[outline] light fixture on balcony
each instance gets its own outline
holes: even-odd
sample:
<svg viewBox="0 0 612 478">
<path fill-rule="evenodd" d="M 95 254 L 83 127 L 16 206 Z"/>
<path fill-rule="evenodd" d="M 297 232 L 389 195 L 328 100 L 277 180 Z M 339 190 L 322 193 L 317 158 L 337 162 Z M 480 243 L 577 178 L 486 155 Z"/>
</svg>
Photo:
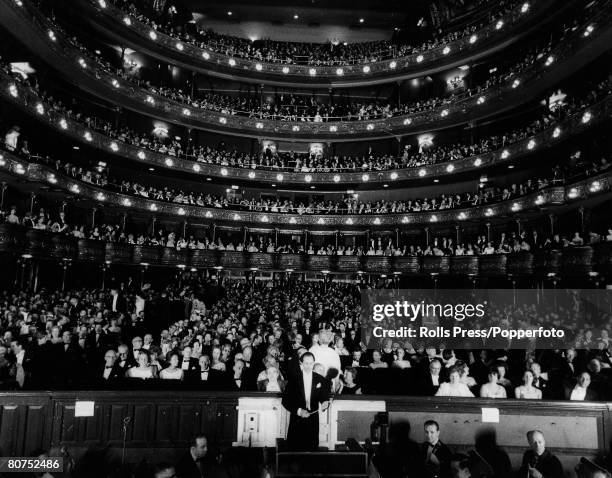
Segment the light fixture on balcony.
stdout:
<svg viewBox="0 0 612 478">
<path fill-rule="evenodd" d="M 202 53 L 202 56 L 204 60 L 208 60 L 210 59 L 210 55 L 208 51 L 207 53 L 206 51 Z"/>
<path fill-rule="evenodd" d="M 174 163 L 172 159 L 170 158 L 166 158 L 165 161 L 166 166 L 171 167 L 173 167 Z"/>
<path fill-rule="evenodd" d="M 423 168 L 419 170 L 418 174 L 420 177 L 424 177 L 427 173 L 426 169 L 423 169 Z"/>
<path fill-rule="evenodd" d="M 444 55 L 448 55 L 450 53 L 451 49 L 448 45 L 446 46 L 445 46 L 442 52 Z"/>
<path fill-rule="evenodd" d="M 228 174 L 228 170 L 226 168 L 222 168 L 221 171 L 222 176 L 227 176 Z"/>
<path fill-rule="evenodd" d="M 398 177 L 398 173 L 396 172 L 392 172 L 390 175 L 391 180 L 396 180 Z"/>
<path fill-rule="evenodd" d="M 336 69 L 336 73 L 338 76 L 342 76 L 344 74 L 344 70 L 342 68 L 338 68 Z"/>
<path fill-rule="evenodd" d="M 478 38 L 476 34 L 474 34 L 470 36 L 469 41 L 470 44 L 474 44 L 477 40 Z"/>
<path fill-rule="evenodd" d="M 406 118 L 403 122 L 404 125 L 410 125 L 412 123 L 412 119 L 410 118 Z"/>
<path fill-rule="evenodd" d="M 478 167 L 482 165 L 482 159 L 480 158 L 476 158 L 474 161 L 473 165 L 476 167 Z"/>
<path fill-rule="evenodd" d="M 117 152 L 119 148 L 116 142 L 115 143 L 114 141 L 110 143 L 110 148 L 113 152 Z"/>
<path fill-rule="evenodd" d="M 364 74 L 370 73 L 371 69 L 369 65 L 365 65 L 362 70 Z"/>
<path fill-rule="evenodd" d="M 152 29 L 149 33 L 149 37 L 154 41 L 157 40 L 157 33 L 153 30 Z"/>
<path fill-rule="evenodd" d="M 195 172 L 200 172 L 201 170 L 201 169 L 200 165 L 196 163 L 192 167 Z"/>
<path fill-rule="evenodd" d="M 309 71 L 309 75 L 311 76 L 315 76 L 316 74 L 317 73 L 315 68 L 310 68 Z"/>
<path fill-rule="evenodd" d="M 249 179 L 254 179 L 256 177 L 256 173 L 254 171 L 250 171 L 248 174 Z"/>
<path fill-rule="evenodd" d="M 362 181 L 365 182 L 369 181 L 370 178 L 368 174 L 363 174 L 362 177 Z"/>
<path fill-rule="evenodd" d="M 282 68 L 282 72 L 285 74 L 288 74 L 290 70 L 289 71 L 289 67 L 286 66 Z"/>
<path fill-rule="evenodd" d="M 498 20 L 495 27 L 498 31 L 499 30 L 503 27 L 504 23 L 503 20 Z"/>
<path fill-rule="evenodd" d="M 143 151 L 139 151 L 137 154 L 137 156 L 140 160 L 144 160 L 146 157 L 145 153 Z"/>
<path fill-rule="evenodd" d="M 395 69 L 397 66 L 397 62 L 395 61 L 391 61 L 389 65 L 389 66 L 391 69 Z"/>
<path fill-rule="evenodd" d="M 129 17 L 127 17 L 127 16 L 123 18 L 123 22 L 128 26 L 131 26 L 131 22 L 132 23 Z"/>
</svg>

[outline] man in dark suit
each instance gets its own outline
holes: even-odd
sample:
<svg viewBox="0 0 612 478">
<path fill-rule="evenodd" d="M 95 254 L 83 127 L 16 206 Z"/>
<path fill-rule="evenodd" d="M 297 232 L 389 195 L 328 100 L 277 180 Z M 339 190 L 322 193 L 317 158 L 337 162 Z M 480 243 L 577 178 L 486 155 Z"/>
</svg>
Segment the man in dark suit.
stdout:
<svg viewBox="0 0 612 478">
<path fill-rule="evenodd" d="M 181 364 L 180 362 L 179 366 L 183 371 L 184 375 L 184 379 L 190 381 L 195 377 L 197 377 L 198 372 L 200 371 L 200 367 L 197 359 L 191 357 L 192 349 L 189 345 L 183 348 Z"/>
<path fill-rule="evenodd" d="M 532 430 L 527 433 L 527 437 L 530 448 L 524 453 L 521 467 L 518 476 L 522 477 L 537 478 L 560 478 L 565 477 L 561 463 L 558 458 L 548 451 L 545 447 L 545 439 L 543 433 L 538 430 Z"/>
<path fill-rule="evenodd" d="M 569 383 L 564 387 L 564 395 L 566 400 L 581 401 L 596 401 L 600 399 L 598 393 L 590 387 L 591 381 L 591 375 L 587 372 L 582 372 L 579 376 L 575 384 Z"/>
<path fill-rule="evenodd" d="M 94 386 L 98 386 L 101 388 L 112 388 L 119 380 L 125 376 L 125 372 L 121 372 L 120 368 L 115 366 L 117 359 L 117 354 L 112 348 L 106 351 L 104 358 L 104 364 L 98 364 L 94 370 L 93 377 Z"/>
<path fill-rule="evenodd" d="M 442 443 L 439 438 L 440 432 L 439 424 L 435 421 L 429 420 L 424 423 L 424 428 L 426 440 L 421 446 L 420 454 L 420 458 L 422 469 L 422 473 L 420 476 L 432 478 L 437 477 L 447 477 L 450 473 L 450 465 L 452 453 L 448 446 Z"/>
<path fill-rule="evenodd" d="M 128 346 L 125 344 L 120 344 L 118 348 L 117 358 L 113 366 L 113 375 L 123 378 L 128 369 L 136 365 L 136 362 L 131 354 L 130 354 Z"/>
<path fill-rule="evenodd" d="M 17 384 L 20 389 L 26 388 L 30 379 L 31 359 L 29 354 L 25 349 L 24 341 L 20 338 L 16 338 L 11 341 L 10 347 L 14 356 L 14 360 L 10 372 L 10 376 L 14 378 Z"/>
<path fill-rule="evenodd" d="M 434 396 L 438 390 L 441 383 L 445 381 L 442 371 L 442 362 L 438 359 L 434 359 L 429 364 L 427 372 L 421 374 L 418 380 L 418 391 L 419 395 L 428 396 Z"/>
<path fill-rule="evenodd" d="M 193 444 L 188 451 L 179 461 L 175 466 L 176 478 L 227 478 L 228 476 L 224 469 L 215 462 L 208 452 L 208 444 L 207 437 L 203 434 L 195 437 Z"/>
<path fill-rule="evenodd" d="M 116 313 L 127 313 L 128 306 L 126 298 L 122 291 L 120 291 L 118 287 L 112 287 L 111 290 L 111 295 L 109 300 L 107 306 L 111 312 Z"/>
<path fill-rule="evenodd" d="M 291 450 L 306 451 L 318 450 L 319 441 L 319 403 L 325 404 L 330 398 L 330 386 L 325 378 L 313 371 L 315 359 L 313 353 L 307 352 L 300 357 L 300 370 L 290 377 L 282 399 L 282 404 L 290 413 L 290 420 L 287 438 L 288 445 Z"/>
<path fill-rule="evenodd" d="M 210 368 L 210 360 L 208 355 L 202 355 L 199 359 L 198 363 L 199 367 L 197 372 L 189 374 L 185 373 L 185 379 L 189 381 L 199 389 L 206 390 L 219 390 L 224 381 L 224 376 L 223 372 Z"/>
</svg>

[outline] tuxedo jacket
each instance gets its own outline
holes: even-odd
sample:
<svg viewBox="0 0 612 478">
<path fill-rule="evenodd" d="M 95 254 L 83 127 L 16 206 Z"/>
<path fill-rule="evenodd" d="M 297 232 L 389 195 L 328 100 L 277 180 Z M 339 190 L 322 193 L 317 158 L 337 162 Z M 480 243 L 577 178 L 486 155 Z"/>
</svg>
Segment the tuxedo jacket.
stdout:
<svg viewBox="0 0 612 478">
<path fill-rule="evenodd" d="M 282 404 L 292 415 L 296 415 L 299 408 L 307 410 L 304 387 L 303 375 L 301 371 L 291 376 L 285 389 L 282 400 Z M 319 409 L 319 403 L 329 400 L 331 393 L 331 382 L 324 377 L 314 372 L 313 371 L 312 376 L 310 403 L 310 411 L 314 411 Z"/>
<path fill-rule="evenodd" d="M 601 399 L 598 393 L 590 387 L 588 387 L 585 396 L 584 401 L 597 401 Z M 573 391 L 575 384 L 566 384 L 564 388 L 564 396 L 566 400 L 570 400 L 571 395 Z"/>
<path fill-rule="evenodd" d="M 115 384 L 123 378 L 125 377 L 125 371 L 121 371 L 120 367 L 112 366 L 108 379 L 104 379 L 105 364 L 101 364 L 94 367 L 93 379 L 94 385 L 103 388 L 112 388 L 114 384 Z"/>
<path fill-rule="evenodd" d="M 421 444 L 420 451 L 420 461 L 423 468 L 422 472 L 422 476 L 427 477 L 444 477 L 449 476 L 452 453 L 449 447 L 440 441 L 438 441 L 431 451 L 431 455 L 434 455 L 440 464 L 437 466 L 427 461 L 428 451 L 430 444 L 427 442 Z"/>
</svg>

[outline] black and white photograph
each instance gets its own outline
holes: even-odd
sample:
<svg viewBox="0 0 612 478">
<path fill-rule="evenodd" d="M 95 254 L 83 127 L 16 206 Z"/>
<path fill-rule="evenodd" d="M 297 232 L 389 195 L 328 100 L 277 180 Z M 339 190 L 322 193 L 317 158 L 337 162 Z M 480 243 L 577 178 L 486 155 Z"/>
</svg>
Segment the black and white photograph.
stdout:
<svg viewBox="0 0 612 478">
<path fill-rule="evenodd" d="M 0 0 L 0 478 L 612 478 L 612 0 Z"/>
</svg>

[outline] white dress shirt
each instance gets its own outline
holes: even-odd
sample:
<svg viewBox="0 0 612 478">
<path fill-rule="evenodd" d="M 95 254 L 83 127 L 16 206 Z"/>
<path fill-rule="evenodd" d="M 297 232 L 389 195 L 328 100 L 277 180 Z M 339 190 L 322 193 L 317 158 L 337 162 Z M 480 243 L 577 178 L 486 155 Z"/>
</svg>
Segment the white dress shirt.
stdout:
<svg viewBox="0 0 612 478">
<path fill-rule="evenodd" d="M 311 400 L 312 381 L 313 379 L 312 372 L 309 373 L 303 372 L 304 391 L 305 397 L 306 410 L 310 410 L 311 406 L 310 400 Z"/>
<path fill-rule="evenodd" d="M 587 389 L 583 387 L 576 385 L 573 389 L 570 396 L 570 400 L 575 401 L 584 401 L 586 396 Z"/>
</svg>

